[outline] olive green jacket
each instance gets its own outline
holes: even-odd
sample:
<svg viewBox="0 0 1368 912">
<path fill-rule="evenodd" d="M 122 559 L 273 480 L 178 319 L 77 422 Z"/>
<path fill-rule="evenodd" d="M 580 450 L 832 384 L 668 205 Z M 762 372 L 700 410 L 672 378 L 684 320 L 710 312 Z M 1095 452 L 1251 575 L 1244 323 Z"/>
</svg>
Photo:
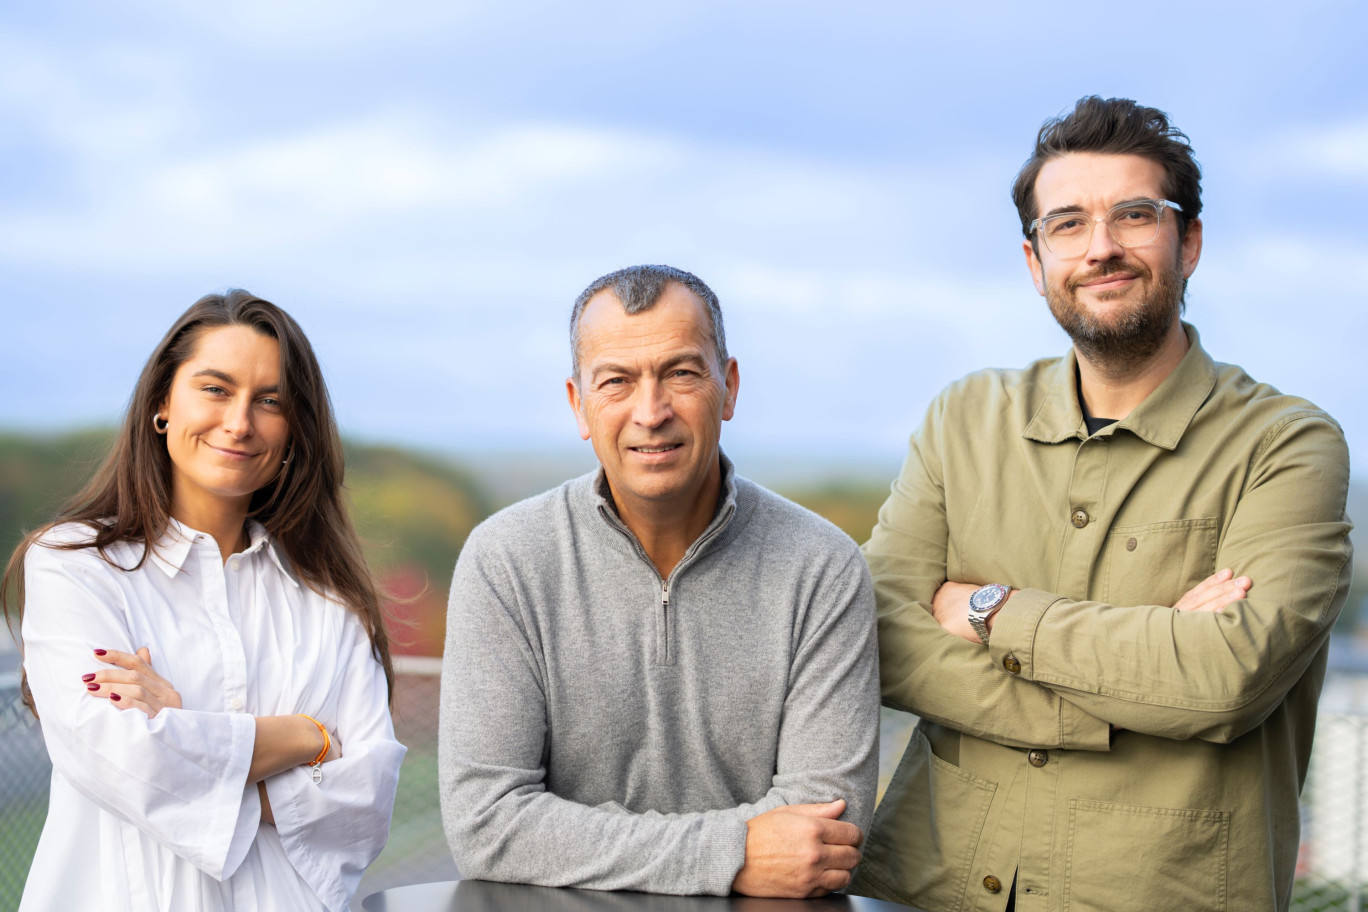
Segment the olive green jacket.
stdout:
<svg viewBox="0 0 1368 912">
<path fill-rule="evenodd" d="M 1127 418 L 1089 437 L 1079 405 L 1075 355 L 1037 362 L 1023 371 L 983 371 L 949 386 L 931 405 L 865 551 L 876 584 L 884 704 L 922 717 L 877 814 L 853 891 L 940 911 L 1004 909 L 1015 875 L 1017 910 L 1259 910 L 1288 908 L 1299 837 L 1298 798 L 1307 769 L 1331 626 L 1345 601 L 1350 579 L 1347 446 L 1337 423 L 1310 404 L 1253 381 L 1237 367 L 1212 362 L 1186 324 L 1191 347 L 1175 371 Z M 945 580 L 1019 587 L 995 620 L 988 649 L 943 631 L 928 611 L 935 590 Z M 1190 587 L 1226 566 L 1254 581 L 1247 598 L 1216 613 L 1175 612 L 1171 607 Z"/>
</svg>

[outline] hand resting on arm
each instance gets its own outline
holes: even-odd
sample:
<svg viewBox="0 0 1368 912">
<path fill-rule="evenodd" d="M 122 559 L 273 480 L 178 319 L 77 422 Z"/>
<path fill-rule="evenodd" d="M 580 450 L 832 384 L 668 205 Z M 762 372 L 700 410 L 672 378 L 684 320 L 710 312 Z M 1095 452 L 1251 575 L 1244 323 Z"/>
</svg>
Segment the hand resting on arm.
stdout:
<svg viewBox="0 0 1368 912">
<path fill-rule="evenodd" d="M 162 709 L 182 707 L 180 695 L 173 685 L 152 668 L 149 648 L 142 647 L 132 654 L 115 650 L 95 649 L 94 654 L 98 660 L 112 667 L 83 675 L 82 679 L 90 696 L 107 699 L 118 709 L 140 709 L 150 718 L 155 718 Z M 312 762 L 324 747 L 324 738 L 314 723 L 305 715 L 256 716 L 256 730 L 252 757 L 247 781 L 257 783 L 262 808 L 261 817 L 263 822 L 275 824 L 264 782 L 266 778 L 296 766 Z M 329 762 L 342 756 L 341 743 L 336 734 L 330 732 L 328 751 L 321 762 Z"/>
</svg>

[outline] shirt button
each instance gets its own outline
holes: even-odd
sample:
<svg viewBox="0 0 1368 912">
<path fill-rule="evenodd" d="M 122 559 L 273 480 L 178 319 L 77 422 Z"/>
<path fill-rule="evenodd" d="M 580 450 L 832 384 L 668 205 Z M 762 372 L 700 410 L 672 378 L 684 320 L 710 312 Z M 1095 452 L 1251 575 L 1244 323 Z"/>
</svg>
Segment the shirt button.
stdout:
<svg viewBox="0 0 1368 912">
<path fill-rule="evenodd" d="M 1137 539 L 1133 537 L 1127 539 L 1127 541 L 1125 546 L 1127 551 L 1134 551 L 1138 544 Z"/>
<path fill-rule="evenodd" d="M 1048 763 L 1049 757 L 1048 752 L 1043 750 L 1031 750 L 1028 754 L 1028 762 L 1034 767 L 1038 768 L 1042 767 Z"/>
<path fill-rule="evenodd" d="M 1071 521 L 1074 526 L 1081 529 L 1086 526 L 1089 521 L 1089 515 L 1084 509 L 1076 509 L 1071 515 Z"/>
<path fill-rule="evenodd" d="M 228 562 L 230 569 L 234 570 L 238 569 L 240 563 L 240 559 L 236 556 L 230 558 Z"/>
<path fill-rule="evenodd" d="M 230 710 L 236 712 L 243 710 L 243 702 L 239 699 L 235 698 L 230 701 L 229 706 Z"/>
<path fill-rule="evenodd" d="M 1000 892 L 1002 888 L 1001 881 L 996 877 L 992 875 L 988 875 L 982 881 L 984 888 L 989 892 L 995 894 Z"/>
<path fill-rule="evenodd" d="M 1007 655 L 1003 660 L 1003 666 L 1006 671 L 1012 674 L 1019 674 L 1021 667 L 1019 660 L 1014 655 Z"/>
</svg>

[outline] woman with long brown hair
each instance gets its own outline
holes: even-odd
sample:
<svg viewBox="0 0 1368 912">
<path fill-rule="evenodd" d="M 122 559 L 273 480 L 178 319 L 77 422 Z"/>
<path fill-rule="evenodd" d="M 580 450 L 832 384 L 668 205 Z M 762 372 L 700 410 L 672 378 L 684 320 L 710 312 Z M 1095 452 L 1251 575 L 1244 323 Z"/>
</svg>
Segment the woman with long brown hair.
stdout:
<svg viewBox="0 0 1368 912">
<path fill-rule="evenodd" d="M 346 909 L 364 870 L 385 844 L 404 748 L 395 739 L 387 705 L 393 677 L 379 601 L 342 500 L 343 455 L 326 388 L 313 350 L 295 321 L 271 303 L 236 290 L 199 299 L 169 330 L 144 367 L 112 451 L 87 487 L 53 522 L 29 535 L 12 556 L 4 583 L 6 617 L 16 608 L 21 621 L 27 699 L 39 717 L 53 767 L 49 810 L 20 909 L 211 910 Z"/>
</svg>

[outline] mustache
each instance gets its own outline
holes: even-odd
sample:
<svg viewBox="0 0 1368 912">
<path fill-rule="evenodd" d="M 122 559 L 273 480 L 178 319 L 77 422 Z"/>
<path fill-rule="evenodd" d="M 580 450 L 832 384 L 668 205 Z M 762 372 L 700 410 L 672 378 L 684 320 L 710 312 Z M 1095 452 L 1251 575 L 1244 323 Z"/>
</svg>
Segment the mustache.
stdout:
<svg viewBox="0 0 1368 912">
<path fill-rule="evenodd" d="M 1082 286 L 1113 275 L 1120 274 L 1146 279 L 1152 278 L 1152 271 L 1142 263 L 1125 263 L 1115 260 L 1104 263 L 1095 269 L 1083 275 L 1072 278 L 1065 284 L 1069 291 L 1073 291 Z"/>
</svg>

